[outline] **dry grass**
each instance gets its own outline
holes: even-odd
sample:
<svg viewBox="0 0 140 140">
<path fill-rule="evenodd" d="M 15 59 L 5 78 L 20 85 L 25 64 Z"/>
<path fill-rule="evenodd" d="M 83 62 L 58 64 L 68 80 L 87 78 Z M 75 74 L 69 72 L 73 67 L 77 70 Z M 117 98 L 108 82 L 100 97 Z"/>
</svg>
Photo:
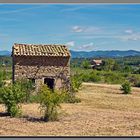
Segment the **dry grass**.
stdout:
<svg viewBox="0 0 140 140">
<path fill-rule="evenodd" d="M 38 119 L 42 116 L 41 115 L 38 109 L 39 105 L 35 104 L 31 104 L 23 105 L 22 108 L 25 118 L 11 118 L 7 116 L 2 116 L 3 114 L 1 113 L 0 122 L 0 135 L 20 135 L 35 136 L 39 135 L 52 136 L 95 136 L 129 136 L 133 135 L 138 136 L 140 135 L 140 89 L 136 88 L 133 88 L 133 95 L 123 95 L 119 89 L 121 87 L 117 85 L 112 85 L 83 83 L 82 87 L 78 94 L 78 95 L 82 100 L 82 102 L 77 104 L 62 104 L 62 108 L 63 112 L 60 116 L 59 121 L 55 122 L 43 122 Z M 4 107 L 0 105 L 0 112 L 3 112 L 4 112 Z"/>
</svg>

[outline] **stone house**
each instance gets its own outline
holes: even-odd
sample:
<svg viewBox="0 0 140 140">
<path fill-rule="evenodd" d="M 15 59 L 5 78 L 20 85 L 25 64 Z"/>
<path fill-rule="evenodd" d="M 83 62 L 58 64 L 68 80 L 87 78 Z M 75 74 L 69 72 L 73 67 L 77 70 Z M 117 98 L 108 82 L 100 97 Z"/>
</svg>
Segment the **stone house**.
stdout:
<svg viewBox="0 0 140 140">
<path fill-rule="evenodd" d="M 70 53 L 66 46 L 64 45 L 42 45 L 22 44 L 15 44 L 12 48 L 12 58 L 13 64 L 12 69 L 13 73 L 12 77 L 13 83 L 15 80 L 22 79 L 28 79 L 32 80 L 35 84 L 36 88 L 38 89 L 41 84 L 47 84 L 49 88 L 54 89 L 60 89 L 64 88 L 69 89 L 70 87 Z"/>
<path fill-rule="evenodd" d="M 99 59 L 95 59 L 90 62 L 91 66 L 93 69 L 97 69 L 104 64 L 104 61 Z"/>
</svg>

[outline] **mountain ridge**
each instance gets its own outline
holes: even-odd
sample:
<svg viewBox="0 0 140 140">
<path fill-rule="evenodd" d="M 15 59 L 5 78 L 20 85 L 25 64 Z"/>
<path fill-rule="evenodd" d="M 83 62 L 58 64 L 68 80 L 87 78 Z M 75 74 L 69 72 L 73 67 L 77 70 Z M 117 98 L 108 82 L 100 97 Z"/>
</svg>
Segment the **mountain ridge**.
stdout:
<svg viewBox="0 0 140 140">
<path fill-rule="evenodd" d="M 120 51 L 122 50 L 108 50 L 104 51 L 102 50 L 92 51 L 86 52 L 88 51 L 76 51 L 70 50 L 71 56 L 73 58 L 83 58 L 98 57 L 118 57 L 133 56 L 140 56 L 140 51 L 132 50 Z M 0 51 L 0 56 L 9 56 L 11 55 L 11 51 L 3 50 L 4 51 Z"/>
<path fill-rule="evenodd" d="M 92 51 L 88 52 L 84 51 L 72 51 L 71 49 L 70 53 L 71 51 L 72 58 L 74 58 L 79 57 L 79 58 L 83 57 L 87 58 L 94 57 L 118 57 L 133 56 L 140 56 L 140 51 L 130 50 L 123 51 L 119 50 L 110 50 L 104 51 L 100 50 L 96 51 Z"/>
</svg>

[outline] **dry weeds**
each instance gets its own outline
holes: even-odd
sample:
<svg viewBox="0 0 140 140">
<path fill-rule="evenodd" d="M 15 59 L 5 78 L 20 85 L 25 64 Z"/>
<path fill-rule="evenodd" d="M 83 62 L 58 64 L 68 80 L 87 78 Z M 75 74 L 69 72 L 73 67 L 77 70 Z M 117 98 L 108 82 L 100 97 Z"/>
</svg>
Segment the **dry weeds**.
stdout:
<svg viewBox="0 0 140 140">
<path fill-rule="evenodd" d="M 44 122 L 39 119 L 42 115 L 38 109 L 39 105 L 37 104 L 23 104 L 22 108 L 24 116 L 23 118 L 11 118 L 7 116 L 4 116 L 4 108 L 1 104 L 0 109 L 1 114 L 0 121 L 0 135 L 4 135 L 41 136 L 129 136 L 133 135 L 138 136 L 140 135 L 140 89 L 136 88 L 133 88 L 133 95 L 123 95 L 119 89 L 121 87 L 118 85 L 107 85 L 103 84 L 83 83 L 82 87 L 78 94 L 78 95 L 82 100 L 82 102 L 77 104 L 62 104 L 62 108 L 63 112 L 60 116 L 59 121 L 55 122 Z"/>
</svg>

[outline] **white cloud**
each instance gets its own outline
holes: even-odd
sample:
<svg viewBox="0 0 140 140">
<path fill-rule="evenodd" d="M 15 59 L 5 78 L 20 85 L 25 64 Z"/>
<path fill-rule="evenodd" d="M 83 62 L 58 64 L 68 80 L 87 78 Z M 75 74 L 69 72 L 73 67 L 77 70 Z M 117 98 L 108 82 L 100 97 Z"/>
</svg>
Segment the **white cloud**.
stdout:
<svg viewBox="0 0 140 140">
<path fill-rule="evenodd" d="M 101 31 L 101 29 L 97 27 L 91 26 L 73 26 L 72 29 L 73 32 L 82 33 L 80 32 L 89 33 L 97 33 Z"/>
<path fill-rule="evenodd" d="M 78 26 L 74 26 L 73 28 L 72 26 L 72 31 L 75 32 L 83 32 L 84 30 L 82 27 Z"/>
<path fill-rule="evenodd" d="M 133 32 L 133 30 L 132 29 L 128 29 L 124 31 L 126 32 L 124 33 L 132 34 Z"/>
<path fill-rule="evenodd" d="M 94 46 L 93 42 L 90 42 L 90 43 L 82 45 L 80 48 L 82 49 L 86 49 L 89 50 L 94 48 Z"/>
<path fill-rule="evenodd" d="M 69 41 L 71 42 L 67 42 L 66 45 L 70 47 L 74 47 L 75 46 L 75 42 L 73 41 Z"/>
<path fill-rule="evenodd" d="M 136 41 L 140 40 L 140 32 L 135 32 L 131 29 L 127 29 L 126 31 L 125 29 L 125 33 L 128 33 L 126 34 L 121 36 L 121 39 L 124 41 Z"/>
<path fill-rule="evenodd" d="M 133 34 L 127 35 L 122 37 L 122 40 L 127 41 L 131 40 L 132 41 L 136 41 L 140 40 L 140 33 L 135 33 L 137 34 Z"/>
</svg>

